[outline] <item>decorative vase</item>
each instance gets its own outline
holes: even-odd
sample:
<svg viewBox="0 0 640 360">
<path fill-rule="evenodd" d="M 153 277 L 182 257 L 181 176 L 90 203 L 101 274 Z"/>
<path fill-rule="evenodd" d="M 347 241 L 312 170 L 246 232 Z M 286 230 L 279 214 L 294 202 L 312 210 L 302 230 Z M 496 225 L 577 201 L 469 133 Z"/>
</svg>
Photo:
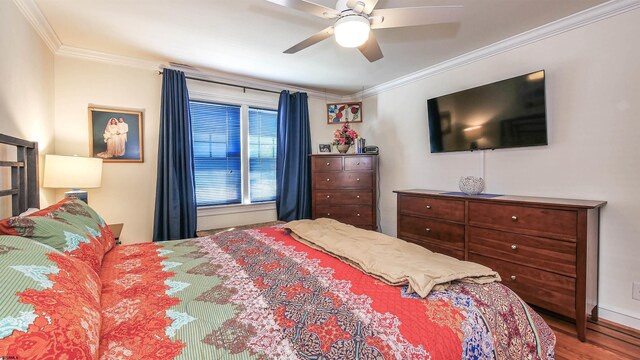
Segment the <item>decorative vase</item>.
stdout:
<svg viewBox="0 0 640 360">
<path fill-rule="evenodd" d="M 468 195 L 475 195 L 480 194 L 484 190 L 485 184 L 484 180 L 481 177 L 467 176 L 465 177 L 461 177 L 459 181 L 459 187 L 462 192 Z"/>
<path fill-rule="evenodd" d="M 337 145 L 337 149 L 339 153 L 347 153 L 351 145 L 352 144 L 343 144 L 341 145 Z"/>
</svg>

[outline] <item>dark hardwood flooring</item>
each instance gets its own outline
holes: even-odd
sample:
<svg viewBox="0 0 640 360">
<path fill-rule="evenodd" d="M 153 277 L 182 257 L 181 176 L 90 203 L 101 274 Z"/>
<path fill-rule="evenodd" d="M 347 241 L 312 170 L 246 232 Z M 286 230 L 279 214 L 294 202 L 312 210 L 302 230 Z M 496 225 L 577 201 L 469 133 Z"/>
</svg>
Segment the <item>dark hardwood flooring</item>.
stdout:
<svg viewBox="0 0 640 360">
<path fill-rule="evenodd" d="M 576 359 L 598 360 L 619 359 L 627 359 L 640 360 L 640 331 L 603 320 L 588 323 L 587 337 L 587 341 L 583 343 L 577 339 L 575 327 L 573 323 L 564 320 L 550 314 L 538 311 L 555 332 L 557 339 L 555 354 L 557 360 Z"/>
</svg>

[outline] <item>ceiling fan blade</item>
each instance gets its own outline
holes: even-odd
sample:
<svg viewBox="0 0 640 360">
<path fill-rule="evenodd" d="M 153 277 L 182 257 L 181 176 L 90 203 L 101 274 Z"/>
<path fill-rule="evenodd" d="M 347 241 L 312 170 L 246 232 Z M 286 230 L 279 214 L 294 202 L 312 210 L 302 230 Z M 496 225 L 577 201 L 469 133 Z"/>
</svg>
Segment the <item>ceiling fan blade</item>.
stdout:
<svg viewBox="0 0 640 360">
<path fill-rule="evenodd" d="M 333 26 L 331 26 L 315 34 L 299 43 L 288 49 L 284 51 L 284 53 L 291 54 L 295 53 L 317 43 L 326 39 L 333 35 Z"/>
<path fill-rule="evenodd" d="M 337 10 L 330 8 L 317 4 L 303 0 L 266 0 L 272 3 L 304 12 L 320 17 L 327 19 L 333 19 L 337 18 L 341 14 Z"/>
<path fill-rule="evenodd" d="M 415 7 L 401 8 L 381 9 L 375 10 L 371 13 L 371 17 L 382 17 L 382 22 L 372 21 L 371 29 L 402 27 L 455 22 L 459 22 L 462 16 L 463 10 L 463 6 L 427 6 L 425 7 Z"/>
<path fill-rule="evenodd" d="M 378 42 L 374 36 L 372 32 L 370 32 L 368 40 L 362 45 L 358 47 L 360 51 L 370 62 L 374 62 L 382 58 L 383 58 L 383 54 L 381 50 Z"/>
<path fill-rule="evenodd" d="M 347 5 L 350 9 L 354 9 L 356 6 L 358 2 L 362 2 L 364 4 L 364 8 L 363 12 L 367 14 L 371 14 L 371 13 L 377 4 L 379 0 L 348 0 Z"/>
</svg>

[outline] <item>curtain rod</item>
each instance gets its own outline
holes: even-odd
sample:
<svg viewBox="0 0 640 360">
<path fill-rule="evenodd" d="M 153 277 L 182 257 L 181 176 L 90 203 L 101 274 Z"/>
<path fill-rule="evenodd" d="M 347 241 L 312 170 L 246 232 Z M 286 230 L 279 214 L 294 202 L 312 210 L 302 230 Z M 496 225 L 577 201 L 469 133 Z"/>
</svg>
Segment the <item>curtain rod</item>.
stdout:
<svg viewBox="0 0 640 360">
<path fill-rule="evenodd" d="M 242 88 L 245 93 L 247 89 L 265 92 L 277 94 L 280 94 L 280 92 L 276 91 L 258 88 L 228 83 L 217 81 L 199 78 L 189 76 L 185 76 L 186 80 L 187 79 L 204 82 L 211 83 L 228 86 L 240 88 Z M 158 75 L 162 75 L 163 73 L 162 71 L 158 71 Z"/>
</svg>

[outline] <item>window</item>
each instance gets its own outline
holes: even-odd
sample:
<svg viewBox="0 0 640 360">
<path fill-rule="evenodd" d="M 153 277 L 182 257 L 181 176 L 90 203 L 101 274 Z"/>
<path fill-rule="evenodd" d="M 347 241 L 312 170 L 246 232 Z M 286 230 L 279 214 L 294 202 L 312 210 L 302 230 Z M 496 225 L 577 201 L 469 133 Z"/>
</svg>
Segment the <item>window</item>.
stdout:
<svg viewBox="0 0 640 360">
<path fill-rule="evenodd" d="M 197 206 L 206 206 L 244 204 L 271 201 L 275 200 L 276 128 L 276 111 L 249 107 L 245 105 L 231 105 L 190 100 L 192 124 Z"/>
<path fill-rule="evenodd" d="M 249 132 L 249 183 L 250 198 L 251 202 L 274 201 L 276 196 L 276 124 L 277 112 L 272 110 L 249 108 L 248 112 Z"/>
</svg>

